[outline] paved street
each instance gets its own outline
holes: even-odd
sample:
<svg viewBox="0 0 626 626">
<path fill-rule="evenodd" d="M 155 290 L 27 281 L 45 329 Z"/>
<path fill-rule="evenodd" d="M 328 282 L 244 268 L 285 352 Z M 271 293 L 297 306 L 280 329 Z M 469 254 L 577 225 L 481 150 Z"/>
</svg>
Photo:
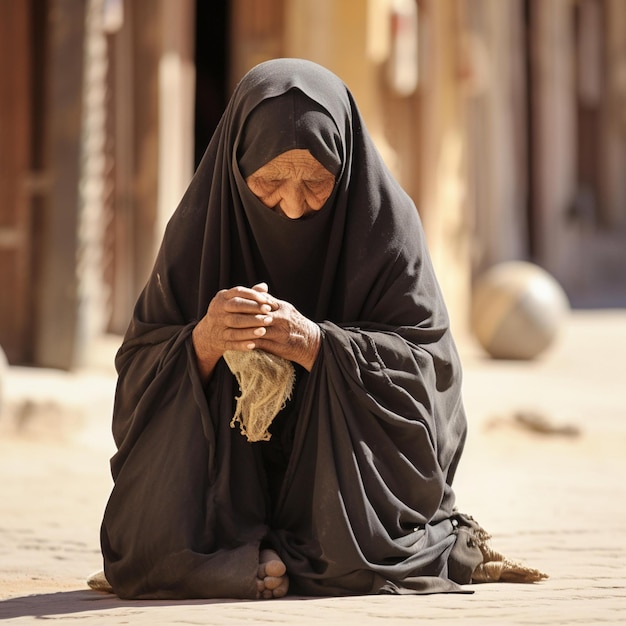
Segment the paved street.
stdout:
<svg viewBox="0 0 626 626">
<path fill-rule="evenodd" d="M 89 366 L 73 373 L 10 367 L 5 382 L 5 406 L 0 419 L 0 617 L 9 624 L 36 624 L 43 619 L 59 623 L 126 624 L 360 624 L 621 624 L 626 622 L 626 310 L 573 312 L 557 343 L 541 359 L 531 362 L 495 362 L 485 357 L 471 339 L 459 339 L 465 370 L 465 399 L 471 431 L 456 483 L 459 508 L 473 515 L 493 535 L 492 546 L 509 556 L 549 573 L 550 579 L 534 585 L 493 584 L 475 585 L 473 595 L 393 596 L 309 599 L 291 597 L 273 601 L 128 602 L 87 589 L 84 579 L 101 565 L 98 544 L 98 526 L 111 485 L 107 461 L 113 451 L 109 428 L 115 378 L 111 363 L 117 340 L 105 341 Z"/>
</svg>

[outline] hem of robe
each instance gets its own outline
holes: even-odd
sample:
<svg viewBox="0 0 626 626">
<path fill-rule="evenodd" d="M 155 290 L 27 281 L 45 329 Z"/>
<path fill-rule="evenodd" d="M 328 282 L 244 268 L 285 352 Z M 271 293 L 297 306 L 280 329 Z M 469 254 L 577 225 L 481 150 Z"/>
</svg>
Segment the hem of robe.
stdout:
<svg viewBox="0 0 626 626">
<path fill-rule="evenodd" d="M 418 576 L 403 579 L 401 582 L 388 581 L 378 590 L 377 594 L 388 595 L 422 595 L 448 593 L 469 594 L 473 594 L 474 590 L 470 589 L 466 589 L 451 580 L 439 577 L 431 576 Z"/>
<path fill-rule="evenodd" d="M 398 580 L 391 580 L 373 572 L 361 572 L 371 576 L 370 589 L 352 590 L 339 584 L 327 584 L 331 581 L 323 581 L 326 583 L 311 585 L 309 581 L 301 579 L 296 580 L 290 575 L 290 593 L 305 597 L 318 597 L 325 596 L 330 597 L 353 596 L 382 595 L 424 595 L 445 593 L 472 594 L 474 590 L 464 588 L 459 584 L 447 578 L 436 576 L 413 576 Z"/>
<path fill-rule="evenodd" d="M 187 550 L 170 554 L 152 567 L 149 572 L 137 571 L 135 576 L 128 572 L 124 574 L 123 581 L 116 576 L 116 563 L 105 563 L 104 570 L 106 579 L 111 586 L 113 593 L 122 599 L 134 600 L 157 599 L 255 599 L 257 595 L 257 574 L 259 562 L 259 543 L 245 545 L 229 550 L 220 550 L 211 554 L 203 554 Z"/>
</svg>

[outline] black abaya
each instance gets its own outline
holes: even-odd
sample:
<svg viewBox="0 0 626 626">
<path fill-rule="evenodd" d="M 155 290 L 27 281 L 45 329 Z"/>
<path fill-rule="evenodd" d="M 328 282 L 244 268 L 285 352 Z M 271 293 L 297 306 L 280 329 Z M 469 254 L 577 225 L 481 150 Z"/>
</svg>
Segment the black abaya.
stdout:
<svg viewBox="0 0 626 626">
<path fill-rule="evenodd" d="M 308 61 L 285 59 L 257 65 L 238 85 L 191 184 L 168 225 L 156 262 L 116 359 L 119 376 L 112 428 L 118 450 L 111 463 L 114 485 L 101 528 L 106 577 L 118 595 L 128 598 L 255 597 L 259 545 L 263 542 L 274 547 L 286 564 L 292 591 L 312 595 L 458 591 L 481 559 L 478 548 L 459 550 L 458 526 L 464 519 L 454 513 L 452 482 L 466 438 L 466 421 L 461 398 L 461 371 L 442 297 L 429 258 L 417 210 L 384 165 L 367 132 L 349 90 L 335 75 Z M 238 285 L 250 286 L 267 281 L 271 294 L 292 304 L 322 328 L 322 346 L 311 373 L 299 369 L 294 396 L 273 424 L 271 442 L 249 443 L 231 423 L 238 383 L 222 359 L 205 386 L 200 379 L 190 335 L 218 290 Z M 243 178 L 275 156 L 292 148 L 307 148 L 337 179 L 331 198 L 313 217 L 292 221 L 264 206 L 249 190 Z"/>
</svg>

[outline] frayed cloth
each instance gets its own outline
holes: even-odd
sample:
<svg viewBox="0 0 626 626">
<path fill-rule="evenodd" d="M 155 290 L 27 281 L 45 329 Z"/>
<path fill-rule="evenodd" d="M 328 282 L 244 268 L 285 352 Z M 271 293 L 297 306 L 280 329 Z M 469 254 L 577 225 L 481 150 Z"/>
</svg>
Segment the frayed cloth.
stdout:
<svg viewBox="0 0 626 626">
<path fill-rule="evenodd" d="M 528 583 L 538 582 L 547 578 L 548 574 L 519 562 L 511 560 L 495 550 L 486 543 L 484 544 L 479 544 L 483 557 L 483 563 L 479 564 L 472 574 L 472 583 L 493 582 Z"/>
<path fill-rule="evenodd" d="M 522 563 L 509 559 L 499 552 L 492 548 L 489 542 L 491 535 L 478 525 L 478 529 L 473 532 L 470 539 L 481 551 L 484 561 L 478 565 L 472 574 L 472 583 L 495 582 L 528 583 L 532 583 L 547 579 L 548 575 L 537 569 L 529 567 Z"/>
<path fill-rule="evenodd" d="M 295 381 L 295 369 L 290 361 L 260 350 L 246 351 L 226 351 L 223 356 L 229 368 L 236 378 L 242 395 L 237 396 L 235 413 L 230 423 L 233 429 L 238 421 L 241 433 L 246 436 L 249 442 L 267 441 L 272 437 L 268 430 L 273 420 L 291 397 Z"/>
</svg>

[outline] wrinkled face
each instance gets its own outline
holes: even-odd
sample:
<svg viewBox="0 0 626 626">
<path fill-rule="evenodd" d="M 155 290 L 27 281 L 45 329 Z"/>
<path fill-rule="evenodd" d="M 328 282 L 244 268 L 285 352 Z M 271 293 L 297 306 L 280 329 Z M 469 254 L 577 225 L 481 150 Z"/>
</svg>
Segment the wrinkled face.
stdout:
<svg viewBox="0 0 626 626">
<path fill-rule="evenodd" d="M 249 188 L 266 206 L 291 219 L 299 219 L 321 209 L 332 193 L 335 182 L 335 176 L 317 161 L 307 149 L 293 149 L 276 157 L 250 175 L 246 179 Z"/>
</svg>

